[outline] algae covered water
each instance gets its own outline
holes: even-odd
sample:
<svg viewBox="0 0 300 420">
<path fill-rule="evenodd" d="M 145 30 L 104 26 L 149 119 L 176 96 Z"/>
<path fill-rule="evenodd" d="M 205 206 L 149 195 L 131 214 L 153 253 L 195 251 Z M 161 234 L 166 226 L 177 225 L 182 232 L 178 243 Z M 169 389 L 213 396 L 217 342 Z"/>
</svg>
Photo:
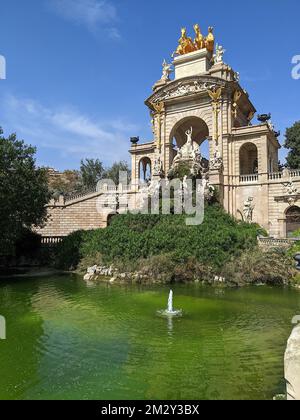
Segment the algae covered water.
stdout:
<svg viewBox="0 0 300 420">
<path fill-rule="evenodd" d="M 272 399 L 274 395 L 285 392 L 283 376 L 283 358 L 287 340 L 292 328 L 291 319 L 300 312 L 300 294 L 297 290 L 263 287 L 236 289 L 217 289 L 193 285 L 172 285 L 175 307 L 184 311 L 181 317 L 167 318 L 158 316 L 157 312 L 166 307 L 170 289 L 166 287 L 113 286 L 104 284 L 88 285 L 78 276 L 66 275 L 40 278 L 29 278 L 0 280 L 0 314 L 6 318 L 7 330 L 7 341 L 0 340 L 0 399 L 210 399 Z"/>
</svg>

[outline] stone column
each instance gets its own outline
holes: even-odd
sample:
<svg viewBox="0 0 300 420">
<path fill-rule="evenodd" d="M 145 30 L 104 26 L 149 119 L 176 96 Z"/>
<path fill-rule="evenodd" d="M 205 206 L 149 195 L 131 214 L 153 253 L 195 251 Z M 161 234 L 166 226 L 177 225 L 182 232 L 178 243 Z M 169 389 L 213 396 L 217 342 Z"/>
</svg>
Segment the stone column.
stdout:
<svg viewBox="0 0 300 420">
<path fill-rule="evenodd" d="M 132 182 L 134 185 L 137 181 L 137 180 L 139 177 L 137 165 L 137 157 L 135 153 L 133 153 L 131 154 L 132 158 L 132 174 L 131 179 L 132 177 Z M 132 146 L 132 150 L 136 149 L 137 147 L 138 146 L 134 145 Z"/>
</svg>

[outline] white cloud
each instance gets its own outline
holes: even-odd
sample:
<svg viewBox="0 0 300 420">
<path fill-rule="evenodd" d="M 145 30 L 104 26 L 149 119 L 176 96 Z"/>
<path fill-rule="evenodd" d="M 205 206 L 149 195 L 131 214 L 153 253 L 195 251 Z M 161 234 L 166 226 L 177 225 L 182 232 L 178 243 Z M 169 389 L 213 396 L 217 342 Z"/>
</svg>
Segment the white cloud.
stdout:
<svg viewBox="0 0 300 420">
<path fill-rule="evenodd" d="M 108 36 L 114 39 L 118 39 L 120 37 L 119 32 L 115 25 L 118 19 L 116 7 L 112 3 L 110 0 L 48 0 L 51 8 L 60 16 L 77 24 L 85 26 L 92 32 L 96 32 L 100 30 L 107 32 Z"/>
<path fill-rule="evenodd" d="M 70 106 L 60 106 L 53 109 L 42 105 L 36 101 L 29 99 L 21 99 L 10 94 L 2 100 L 0 107 L 3 127 L 17 132 L 19 138 L 24 138 L 26 142 L 37 146 L 39 152 L 43 152 L 42 155 L 49 154 L 49 166 L 56 166 L 55 161 L 56 157 L 67 168 L 72 168 L 74 162 L 79 162 L 81 158 L 92 157 L 101 159 L 106 165 L 118 160 L 129 160 L 128 150 L 129 146 L 129 137 L 140 128 L 122 118 L 118 118 L 111 121 L 104 121 L 93 119 Z"/>
</svg>

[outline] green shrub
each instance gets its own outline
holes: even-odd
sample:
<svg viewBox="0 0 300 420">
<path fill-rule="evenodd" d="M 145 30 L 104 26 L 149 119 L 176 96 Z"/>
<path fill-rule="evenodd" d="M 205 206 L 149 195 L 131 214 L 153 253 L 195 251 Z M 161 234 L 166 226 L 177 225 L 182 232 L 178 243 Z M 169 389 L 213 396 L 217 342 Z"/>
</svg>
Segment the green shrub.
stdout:
<svg viewBox="0 0 300 420">
<path fill-rule="evenodd" d="M 19 238 L 16 243 L 15 250 L 16 256 L 17 258 L 22 257 L 30 258 L 35 257 L 40 250 L 41 248 L 41 236 L 34 232 L 28 229 L 23 229 L 21 234 Z"/>
<path fill-rule="evenodd" d="M 75 270 L 77 267 L 83 255 L 82 254 L 81 249 L 83 242 L 92 236 L 93 231 L 86 232 L 84 231 L 78 231 L 71 234 L 65 238 L 62 242 L 58 244 L 55 250 L 55 263 L 54 263 L 56 267 L 65 270 Z"/>
<path fill-rule="evenodd" d="M 226 264 L 222 270 L 222 276 L 224 276 L 228 282 L 230 282 L 240 286 L 246 284 L 261 284 L 286 285 L 291 284 L 296 273 L 294 261 L 285 250 L 279 249 L 272 250 L 268 252 L 263 252 L 258 247 L 257 249 L 249 250 L 244 253 L 238 258 Z"/>
<path fill-rule="evenodd" d="M 297 238 L 297 240 L 300 236 L 300 229 L 297 230 L 292 233 L 292 237 L 295 238 Z"/>
<path fill-rule="evenodd" d="M 230 216 L 218 205 L 206 206 L 205 217 L 203 224 L 198 226 L 186 226 L 186 215 L 121 215 L 113 219 L 111 225 L 105 229 L 88 232 L 78 232 L 67 237 L 57 249 L 57 266 L 65 269 L 76 268 L 81 258 L 93 258 L 100 253 L 103 264 L 122 264 L 127 266 L 136 265 L 139 260 L 145 260 L 152 257 L 172 254 L 172 258 L 176 264 L 186 264 L 189 259 L 194 258 L 199 264 L 219 271 L 233 257 L 239 257 L 246 249 L 252 249 L 257 246 L 257 230 L 259 226 L 238 222 Z"/>
</svg>

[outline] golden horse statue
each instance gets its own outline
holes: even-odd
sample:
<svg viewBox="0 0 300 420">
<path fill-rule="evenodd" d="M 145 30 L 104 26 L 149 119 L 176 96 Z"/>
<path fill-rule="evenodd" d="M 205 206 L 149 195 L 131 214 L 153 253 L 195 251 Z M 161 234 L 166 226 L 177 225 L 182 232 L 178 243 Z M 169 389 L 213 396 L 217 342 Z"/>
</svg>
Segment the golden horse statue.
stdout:
<svg viewBox="0 0 300 420">
<path fill-rule="evenodd" d="M 199 24 L 195 24 L 194 27 L 196 37 L 195 37 L 194 41 L 189 37 L 187 35 L 187 28 L 181 28 L 181 37 L 179 40 L 179 45 L 176 51 L 172 55 L 173 58 L 177 55 L 183 55 L 199 50 L 206 48 L 209 52 L 213 53 L 214 51 L 215 38 L 213 32 L 213 27 L 208 27 L 208 34 L 206 38 L 201 32 Z"/>
<path fill-rule="evenodd" d="M 209 27 L 208 30 L 209 32 L 206 38 L 206 43 L 205 45 L 208 51 L 213 53 L 214 52 L 214 48 L 215 38 L 213 32 L 213 27 Z"/>
<path fill-rule="evenodd" d="M 196 37 L 194 41 L 195 48 L 198 50 L 204 49 L 206 46 L 206 38 L 202 35 L 199 24 L 194 25 L 194 27 L 195 32 L 196 36 Z"/>
<path fill-rule="evenodd" d="M 182 28 L 181 31 L 181 37 L 179 40 L 179 45 L 177 49 L 172 55 L 173 58 L 176 55 L 183 55 L 192 52 L 196 50 L 195 46 L 191 38 L 187 36 L 187 32 L 186 28 Z"/>
</svg>

